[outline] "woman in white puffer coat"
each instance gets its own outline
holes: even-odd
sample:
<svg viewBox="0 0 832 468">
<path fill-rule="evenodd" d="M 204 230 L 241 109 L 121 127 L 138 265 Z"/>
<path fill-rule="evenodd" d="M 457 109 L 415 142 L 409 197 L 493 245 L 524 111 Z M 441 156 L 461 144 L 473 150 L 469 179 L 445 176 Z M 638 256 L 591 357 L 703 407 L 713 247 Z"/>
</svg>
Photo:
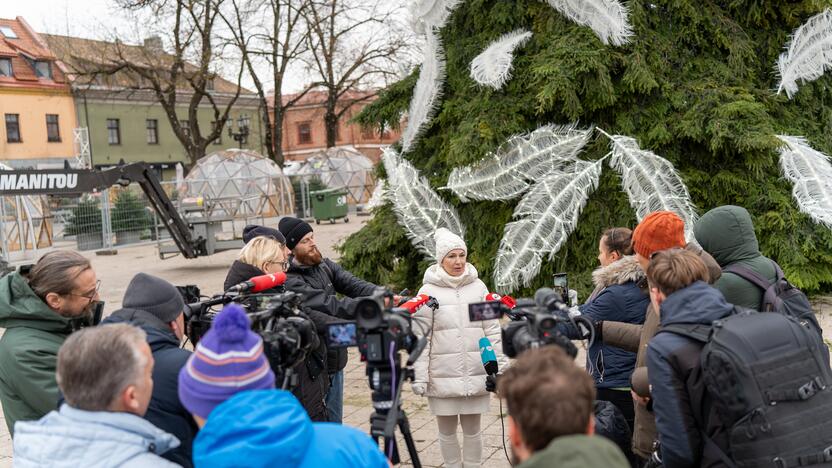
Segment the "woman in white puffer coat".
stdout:
<svg viewBox="0 0 832 468">
<path fill-rule="evenodd" d="M 501 351 L 501 333 L 499 320 L 471 322 L 468 316 L 468 304 L 484 301 L 488 291 L 484 283 L 479 279 L 476 268 L 466 261 L 467 247 L 462 239 L 445 228 L 439 228 L 435 234 L 437 263 L 428 268 L 424 275 L 424 284 L 418 292 L 438 299 L 439 309 L 435 312 L 424 306 L 414 314 L 414 332 L 419 336 L 429 333 L 427 346 L 415 364 L 414 393 L 427 396 L 431 412 L 437 417 L 441 452 L 446 466 L 472 468 L 480 466 L 482 455 L 481 415 L 489 411 L 490 396 L 485 387 L 486 375 L 480 355 L 479 340 L 486 336 L 491 342 L 502 371 L 508 363 Z M 457 424 L 463 427 L 463 445 L 461 451 L 457 435 Z"/>
</svg>

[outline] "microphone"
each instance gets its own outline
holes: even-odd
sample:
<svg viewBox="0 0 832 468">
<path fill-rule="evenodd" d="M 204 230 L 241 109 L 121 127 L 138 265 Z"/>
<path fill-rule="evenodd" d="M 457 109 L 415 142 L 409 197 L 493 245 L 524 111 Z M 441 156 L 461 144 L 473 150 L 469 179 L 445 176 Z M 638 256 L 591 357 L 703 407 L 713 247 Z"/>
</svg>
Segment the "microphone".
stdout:
<svg viewBox="0 0 832 468">
<path fill-rule="evenodd" d="M 496 355 L 493 349 L 492 344 L 486 336 L 479 339 L 479 346 L 482 362 L 486 372 L 488 375 L 493 376 L 497 375 L 499 369 Z"/>
<path fill-rule="evenodd" d="M 514 298 L 510 296 L 506 295 L 502 296 L 496 293 L 488 293 L 485 297 L 485 301 L 499 301 L 503 303 L 507 307 L 512 310 L 516 306 L 516 302 Z"/>
<path fill-rule="evenodd" d="M 284 284 L 287 277 L 284 272 L 279 272 L 279 273 L 257 276 L 229 288 L 226 292 L 247 293 L 256 293 L 276 287 Z"/>
<path fill-rule="evenodd" d="M 414 314 L 421 306 L 426 305 L 431 308 L 435 310 L 438 306 L 438 301 L 434 298 L 430 296 L 424 294 L 420 294 L 399 305 L 398 307 L 407 310 L 410 314 Z"/>
</svg>

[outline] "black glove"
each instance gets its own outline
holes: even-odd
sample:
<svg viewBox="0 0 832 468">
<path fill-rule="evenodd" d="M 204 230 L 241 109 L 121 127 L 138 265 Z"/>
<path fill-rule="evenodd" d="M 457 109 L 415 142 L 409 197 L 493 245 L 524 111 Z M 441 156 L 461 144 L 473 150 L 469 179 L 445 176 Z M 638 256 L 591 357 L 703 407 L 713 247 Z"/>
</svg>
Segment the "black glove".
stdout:
<svg viewBox="0 0 832 468">
<path fill-rule="evenodd" d="M 582 315 L 580 321 L 576 320 L 578 323 L 578 327 L 581 334 L 581 339 L 589 339 L 594 334 L 594 342 L 603 342 L 603 320 L 596 320 L 588 316 Z M 586 327 L 587 325 L 591 325 L 593 334 Z"/>
<path fill-rule="evenodd" d="M 496 393 L 497 385 L 497 376 L 493 375 L 486 375 L 485 387 L 488 392 Z"/>
</svg>

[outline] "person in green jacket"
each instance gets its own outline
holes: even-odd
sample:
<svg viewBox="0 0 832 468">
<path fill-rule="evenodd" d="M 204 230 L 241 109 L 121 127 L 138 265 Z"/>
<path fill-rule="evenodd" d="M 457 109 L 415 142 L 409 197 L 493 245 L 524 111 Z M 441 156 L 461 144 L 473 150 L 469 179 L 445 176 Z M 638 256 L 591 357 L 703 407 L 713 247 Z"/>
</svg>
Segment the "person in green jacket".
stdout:
<svg viewBox="0 0 832 468">
<path fill-rule="evenodd" d="M 752 283 L 736 274 L 724 270 L 731 265 L 738 264 L 751 270 L 773 282 L 776 278 L 775 263 L 760 252 L 751 217 L 747 210 L 738 206 L 726 205 L 712 209 L 700 218 L 693 228 L 696 240 L 717 262 L 723 270 L 721 277 L 713 284 L 724 296 L 728 303 L 749 309 L 760 310 L 764 291 Z"/>
<path fill-rule="evenodd" d="M 589 375 L 556 346 L 545 346 L 541 348 L 526 351 L 499 377 L 497 389 L 500 396 L 506 400 L 508 413 L 507 422 L 513 457 L 512 464 L 518 468 L 540 468 L 549 467 L 570 468 L 626 468 L 630 466 L 622 451 L 612 442 L 603 437 L 594 435 L 595 422 L 594 413 L 595 385 Z"/>
<path fill-rule="evenodd" d="M 73 251 L 54 251 L 42 256 L 32 268 L 27 279 L 19 273 L 12 273 L 0 278 L 0 327 L 6 329 L 0 341 L 0 400 L 9 431 L 12 435 L 16 421 L 37 420 L 56 408 L 58 399 L 58 388 L 55 378 L 58 350 L 72 330 L 71 319 L 88 315 L 98 299 L 99 283 L 88 259 Z"/>
</svg>

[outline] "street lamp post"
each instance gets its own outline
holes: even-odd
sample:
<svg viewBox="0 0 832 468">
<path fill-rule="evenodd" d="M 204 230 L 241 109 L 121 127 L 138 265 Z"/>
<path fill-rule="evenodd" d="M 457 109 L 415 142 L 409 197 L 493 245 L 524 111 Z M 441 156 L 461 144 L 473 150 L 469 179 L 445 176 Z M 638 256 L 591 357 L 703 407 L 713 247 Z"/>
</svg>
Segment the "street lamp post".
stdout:
<svg viewBox="0 0 832 468">
<path fill-rule="evenodd" d="M 249 135 L 250 119 L 247 114 L 242 114 L 237 120 L 237 124 L 238 130 L 235 132 L 233 128 L 233 118 L 230 122 L 228 130 L 229 137 L 238 142 L 240 150 L 243 146 L 243 145 L 247 143 L 247 139 Z"/>
</svg>

